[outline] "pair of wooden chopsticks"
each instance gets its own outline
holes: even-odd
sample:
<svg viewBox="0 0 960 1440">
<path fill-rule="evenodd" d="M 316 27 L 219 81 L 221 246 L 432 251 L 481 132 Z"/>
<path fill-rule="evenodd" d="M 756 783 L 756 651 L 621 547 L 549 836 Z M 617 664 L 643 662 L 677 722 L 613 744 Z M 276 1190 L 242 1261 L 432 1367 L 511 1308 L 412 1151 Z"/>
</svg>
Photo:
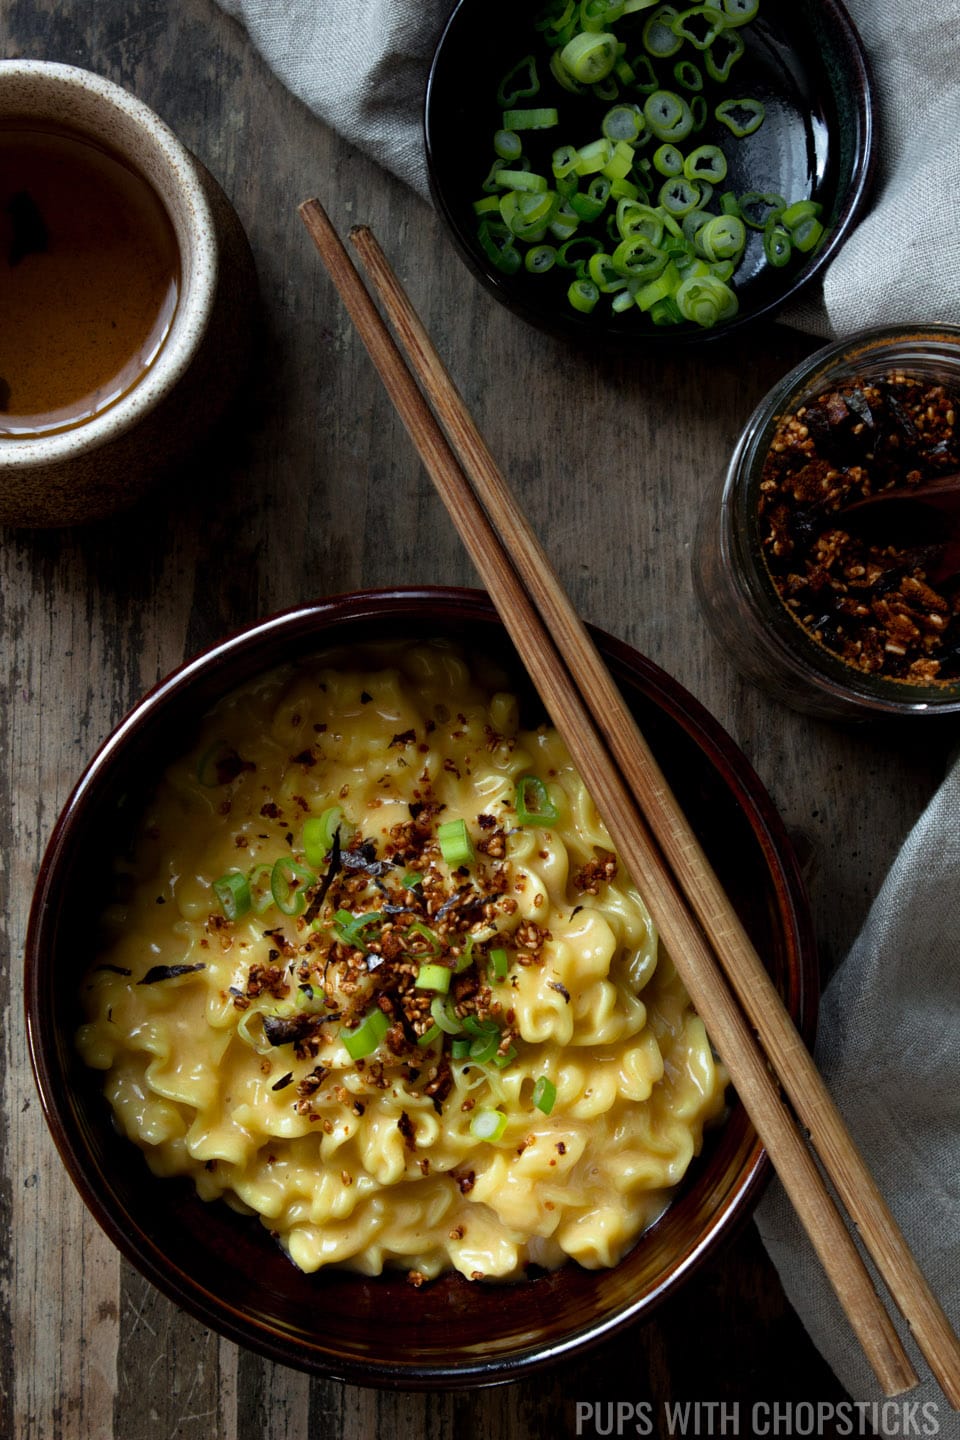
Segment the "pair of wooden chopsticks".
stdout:
<svg viewBox="0 0 960 1440">
<path fill-rule="evenodd" d="M 389 393 L 494 602 L 512 641 L 591 794 L 735 1085 L 885 1394 L 902 1394 L 919 1380 L 823 1177 L 830 1181 L 950 1405 L 960 1410 L 960 1344 L 903 1238 L 761 961 L 694 836 L 624 701 L 501 474 L 418 317 L 368 227 L 357 227 L 350 236 L 399 341 L 399 348 L 319 202 L 311 198 L 299 212 Z"/>
</svg>

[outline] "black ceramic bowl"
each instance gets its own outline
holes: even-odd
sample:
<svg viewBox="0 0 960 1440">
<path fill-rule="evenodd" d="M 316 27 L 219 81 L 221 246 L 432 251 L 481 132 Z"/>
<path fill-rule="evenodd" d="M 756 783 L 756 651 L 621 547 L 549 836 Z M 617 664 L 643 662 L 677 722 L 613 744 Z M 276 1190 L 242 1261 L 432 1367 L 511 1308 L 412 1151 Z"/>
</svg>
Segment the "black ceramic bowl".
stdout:
<svg viewBox="0 0 960 1440">
<path fill-rule="evenodd" d="M 78 981 L 90 960 L 88 930 L 78 923 L 98 889 L 103 856 L 115 846 L 119 797 L 136 812 L 133 796 L 184 747 L 198 718 L 224 693 L 285 661 L 334 645 L 392 636 L 446 636 L 516 667 L 520 697 L 540 714 L 489 599 L 479 592 L 450 588 L 357 593 L 316 603 L 260 623 L 191 661 L 152 691 L 107 740 L 76 786 L 54 830 L 37 883 L 27 939 L 25 986 L 30 1052 L 45 1115 L 65 1165 L 94 1216 L 128 1259 L 162 1291 L 203 1323 L 278 1362 L 362 1384 L 412 1388 L 461 1388 L 509 1380 L 609 1334 L 629 1321 L 649 1314 L 751 1210 L 767 1172 L 764 1154 L 740 1104 L 734 1103 L 725 1124 L 712 1131 L 672 1205 L 615 1269 L 596 1272 L 571 1266 L 513 1285 L 477 1285 L 452 1275 L 414 1291 L 400 1273 L 373 1279 L 330 1269 L 306 1276 L 290 1263 L 256 1219 L 198 1200 L 189 1181 L 156 1179 L 135 1147 L 115 1132 L 98 1076 L 81 1065 L 73 1044 L 79 1020 Z M 804 892 L 789 841 L 769 799 L 740 752 L 697 702 L 658 668 L 621 643 L 597 631 L 600 647 L 806 1038 L 811 1038 L 817 995 L 814 943 Z"/>
<path fill-rule="evenodd" d="M 722 144 L 730 169 L 717 191 L 777 193 L 792 202 L 809 198 L 820 204 L 825 235 L 818 249 L 777 269 L 765 260 L 761 232 L 749 230 L 747 247 L 733 281 L 740 308 L 734 319 L 708 330 L 689 322 L 659 328 L 634 308 L 615 315 L 604 297 L 588 316 L 573 310 L 565 297 L 573 272 L 556 266 L 546 275 L 502 274 L 485 255 L 478 242 L 475 206 L 494 159 L 493 136 L 503 123 L 496 95 L 502 76 L 526 54 L 549 55 L 534 25 L 544 0 L 458 0 L 436 48 L 426 92 L 425 139 L 432 195 L 464 260 L 495 297 L 528 322 L 577 341 L 655 346 L 698 343 L 726 335 L 775 312 L 813 285 L 855 227 L 868 204 L 877 146 L 871 85 L 862 43 L 840 0 L 762 0 L 757 18 L 738 31 L 746 47 L 721 91 L 707 79 L 702 95 L 710 97 L 710 114 L 702 130 L 678 144 L 683 151 L 701 143 Z M 612 102 L 568 94 L 552 78 L 548 64 L 538 61 L 541 93 L 516 104 L 556 106 L 561 119 L 557 128 L 524 135 L 531 167 L 550 175 L 550 157 L 556 145 L 585 143 L 599 136 L 601 119 Z M 738 142 L 713 117 L 713 106 L 720 96 L 755 98 L 766 108 L 763 124 Z M 702 55 L 687 42 L 682 51 L 655 65 L 659 85 L 681 92 L 671 67 L 685 56 L 704 68 Z M 651 12 L 644 10 L 609 26 L 616 35 L 635 35 Z M 623 85 L 618 100 L 644 101 L 644 95 Z M 648 157 L 659 141 L 637 152 Z"/>
</svg>

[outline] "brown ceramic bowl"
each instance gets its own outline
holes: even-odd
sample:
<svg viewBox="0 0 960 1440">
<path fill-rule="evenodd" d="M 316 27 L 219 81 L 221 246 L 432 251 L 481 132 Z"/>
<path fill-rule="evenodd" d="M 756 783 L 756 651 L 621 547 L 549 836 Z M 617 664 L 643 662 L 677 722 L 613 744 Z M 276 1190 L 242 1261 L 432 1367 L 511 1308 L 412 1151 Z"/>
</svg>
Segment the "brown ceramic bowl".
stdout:
<svg viewBox="0 0 960 1440">
<path fill-rule="evenodd" d="M 95 873 L 115 843 L 119 800 L 135 812 L 137 793 L 186 745 L 194 722 L 225 692 L 284 661 L 328 646 L 384 636 L 447 636 L 510 663 L 511 647 L 486 595 L 456 588 L 361 592 L 325 600 L 262 622 L 189 662 L 149 694 L 108 739 L 82 776 L 56 825 L 37 882 L 27 941 L 25 988 L 31 1058 L 46 1117 L 65 1165 L 92 1213 L 125 1256 L 155 1285 L 202 1323 L 276 1361 L 361 1384 L 408 1388 L 455 1388 L 504 1382 L 598 1341 L 637 1317 L 647 1317 L 748 1214 L 768 1173 L 764 1153 L 739 1103 L 709 1138 L 670 1208 L 615 1269 L 596 1272 L 573 1266 L 513 1285 L 476 1285 L 453 1275 L 414 1291 L 400 1273 L 373 1279 L 331 1270 L 305 1276 L 288 1261 L 258 1222 L 197 1198 L 190 1182 L 154 1178 L 138 1151 L 114 1130 L 98 1075 L 82 1067 L 72 1042 L 79 1020 L 77 981 L 89 961 L 81 918 L 98 888 Z M 616 639 L 595 631 L 599 645 L 805 1036 L 811 1039 L 817 998 L 814 940 L 802 883 L 786 833 L 769 799 L 741 753 L 699 704 L 656 666 Z"/>
</svg>

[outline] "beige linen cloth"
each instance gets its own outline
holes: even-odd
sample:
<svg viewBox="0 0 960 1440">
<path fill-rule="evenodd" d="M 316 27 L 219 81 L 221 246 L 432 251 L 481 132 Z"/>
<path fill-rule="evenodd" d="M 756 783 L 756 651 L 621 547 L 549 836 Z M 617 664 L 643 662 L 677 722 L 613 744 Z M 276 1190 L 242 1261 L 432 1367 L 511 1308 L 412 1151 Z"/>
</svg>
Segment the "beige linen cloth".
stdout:
<svg viewBox="0 0 960 1440">
<path fill-rule="evenodd" d="M 956 1328 L 960 1325 L 960 761 L 906 841 L 870 913 L 862 933 L 825 993 L 817 1051 L 819 1065 L 888 1201 Z M 880 322 L 960 321 L 960 0 L 917 6 L 902 0 L 848 0 L 872 63 L 880 109 L 881 161 L 875 205 L 828 271 L 821 296 L 788 317 L 797 325 L 828 337 Z M 453 0 L 219 0 L 244 26 L 279 78 L 330 126 L 426 197 L 427 185 L 421 130 L 421 106 L 429 60 Z M 757 1222 L 789 1296 L 817 1345 L 855 1401 L 883 1399 L 779 1187 L 773 1185 L 761 1205 Z M 960 1438 L 960 1423 L 929 1378 L 907 1399 L 938 1403 L 936 1434 Z M 924 1434 L 898 1406 L 869 1412 L 885 1434 Z"/>
</svg>

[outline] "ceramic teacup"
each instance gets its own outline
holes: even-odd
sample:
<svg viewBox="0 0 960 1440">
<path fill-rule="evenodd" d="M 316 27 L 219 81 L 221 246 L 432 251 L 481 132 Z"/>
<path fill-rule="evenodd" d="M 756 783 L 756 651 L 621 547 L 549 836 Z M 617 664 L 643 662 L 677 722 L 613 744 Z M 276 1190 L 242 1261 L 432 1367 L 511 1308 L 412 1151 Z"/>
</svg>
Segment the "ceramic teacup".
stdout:
<svg viewBox="0 0 960 1440">
<path fill-rule="evenodd" d="M 183 459 L 222 411 L 246 364 L 255 283 L 245 237 L 219 186 L 158 116 L 134 96 L 101 76 L 68 65 L 18 59 L 0 61 L 0 127 L 73 137 L 76 143 L 100 148 L 145 181 L 167 216 L 174 237 L 178 270 L 176 300 L 161 343 L 129 386 L 102 408 L 60 428 L 0 434 L 0 525 L 58 527 L 98 518 L 132 503 Z M 7 271 L 0 284 L 17 285 L 19 270 L 2 255 Z"/>
</svg>

